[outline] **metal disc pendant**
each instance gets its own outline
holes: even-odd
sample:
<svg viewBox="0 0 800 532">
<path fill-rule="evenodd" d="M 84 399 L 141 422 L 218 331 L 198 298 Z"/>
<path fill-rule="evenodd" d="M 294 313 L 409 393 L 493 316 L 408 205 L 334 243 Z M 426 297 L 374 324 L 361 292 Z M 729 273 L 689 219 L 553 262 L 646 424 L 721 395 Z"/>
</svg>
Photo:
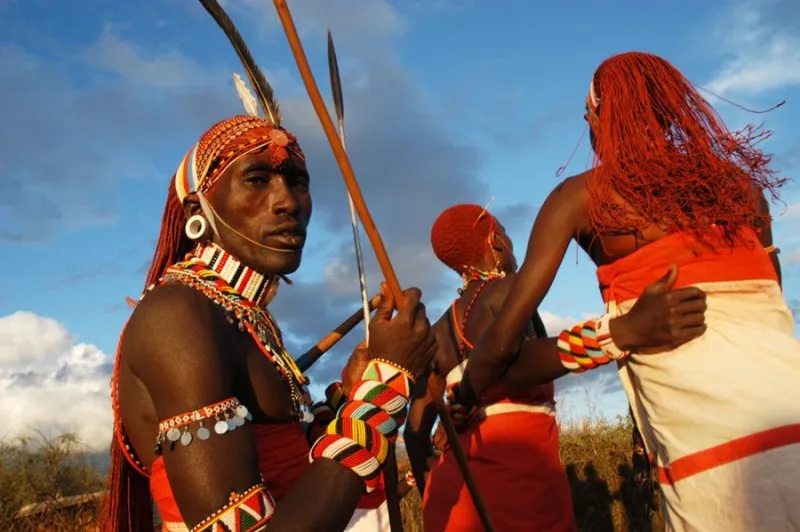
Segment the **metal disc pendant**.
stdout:
<svg viewBox="0 0 800 532">
<path fill-rule="evenodd" d="M 235 410 L 236 414 L 237 415 L 242 418 L 244 418 L 249 414 L 248 410 L 246 406 L 240 404 L 240 405 L 237 406 Z"/>
<path fill-rule="evenodd" d="M 187 431 L 183 433 L 180 439 L 181 444 L 184 446 L 188 446 L 191 442 L 193 438 L 191 433 Z"/>
<path fill-rule="evenodd" d="M 226 420 L 227 428 L 228 426 L 228 431 L 234 431 L 237 427 L 236 423 L 233 418 Z"/>
<path fill-rule="evenodd" d="M 221 435 L 228 431 L 228 425 L 226 421 L 222 420 L 220 420 L 215 424 L 214 429 L 217 434 Z"/>
<path fill-rule="evenodd" d="M 168 430 L 166 434 L 167 439 L 171 442 L 175 442 L 179 440 L 181 437 L 181 433 L 179 429 L 175 427 L 172 428 Z"/>
<path fill-rule="evenodd" d="M 210 432 L 207 428 L 203 427 L 199 427 L 197 431 L 197 437 L 201 440 L 207 440 L 210 436 Z"/>
<path fill-rule="evenodd" d="M 239 427 L 243 426 L 245 424 L 245 420 L 243 416 L 237 415 L 232 418 L 232 419 L 236 426 Z"/>
<path fill-rule="evenodd" d="M 302 421 L 306 423 L 310 423 L 314 421 L 315 417 L 312 413 L 309 412 L 304 410 L 303 412 Z"/>
</svg>

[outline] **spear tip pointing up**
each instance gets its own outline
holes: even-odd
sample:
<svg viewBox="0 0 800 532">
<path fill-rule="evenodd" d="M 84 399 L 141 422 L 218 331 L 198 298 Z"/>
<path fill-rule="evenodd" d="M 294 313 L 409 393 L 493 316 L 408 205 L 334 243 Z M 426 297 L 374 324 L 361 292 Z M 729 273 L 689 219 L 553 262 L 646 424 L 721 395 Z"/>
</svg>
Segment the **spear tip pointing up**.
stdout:
<svg viewBox="0 0 800 532">
<path fill-rule="evenodd" d="M 344 115 L 343 98 L 337 58 L 331 30 L 328 28 L 327 38 L 329 70 L 335 110 L 337 118 L 340 122 L 344 120 Z"/>
</svg>

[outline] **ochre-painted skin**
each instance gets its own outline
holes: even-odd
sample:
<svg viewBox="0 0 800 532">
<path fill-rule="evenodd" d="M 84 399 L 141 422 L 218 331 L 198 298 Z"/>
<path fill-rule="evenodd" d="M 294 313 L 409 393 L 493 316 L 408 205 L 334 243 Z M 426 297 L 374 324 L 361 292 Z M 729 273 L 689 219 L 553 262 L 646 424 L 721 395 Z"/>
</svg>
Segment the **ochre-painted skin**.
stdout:
<svg viewBox="0 0 800 532">
<path fill-rule="evenodd" d="M 238 231 L 238 235 L 226 228 L 225 224 L 217 223 L 218 230 L 227 250 L 248 266 L 259 271 L 277 275 L 293 273 L 299 267 L 306 233 L 312 212 L 309 175 L 304 161 L 292 155 L 277 171 L 270 166 L 270 153 L 264 149 L 261 153 L 248 154 L 239 158 L 228 167 L 208 194 L 209 200 L 220 218 Z M 189 196 L 184 204 L 188 215 L 200 212 L 196 197 Z M 242 235 L 262 245 L 287 251 L 282 253 L 256 246 L 244 239 Z M 288 232 L 293 238 L 280 237 L 277 232 Z"/>
</svg>

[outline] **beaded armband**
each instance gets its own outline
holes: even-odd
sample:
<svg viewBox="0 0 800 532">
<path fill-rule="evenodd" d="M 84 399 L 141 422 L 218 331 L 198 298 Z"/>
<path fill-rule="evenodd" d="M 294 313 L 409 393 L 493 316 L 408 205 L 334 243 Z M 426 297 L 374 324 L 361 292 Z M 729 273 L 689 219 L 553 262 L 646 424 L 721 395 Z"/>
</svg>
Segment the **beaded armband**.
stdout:
<svg viewBox="0 0 800 532">
<path fill-rule="evenodd" d="M 205 426 L 207 422 L 216 434 L 221 435 L 244 425 L 246 421 L 252 420 L 252 416 L 245 405 L 241 404 L 237 398 L 233 397 L 222 401 L 202 407 L 197 410 L 171 417 L 159 423 L 157 436 L 154 451 L 158 456 L 163 453 L 162 444 L 167 442 L 172 450 L 178 441 L 184 446 L 188 446 L 193 440 L 195 435 L 199 440 L 206 440 L 211 436 L 211 430 Z M 194 436 L 189 427 L 194 423 L 199 423 Z"/>
<path fill-rule="evenodd" d="M 341 386 L 331 385 L 326 392 L 330 403 L 338 403 L 337 417 L 327 427 L 326 434 L 318 439 L 311 448 L 310 461 L 322 458 L 331 459 L 351 469 L 365 481 L 367 493 L 372 492 L 378 485 L 381 473 L 381 466 L 389 454 L 390 447 L 396 440 L 399 426 L 405 422 L 408 400 L 414 381 L 406 370 L 388 361 L 377 359 L 371 361 L 364 372 L 360 381 L 354 384 L 347 400 L 331 401 L 332 396 L 341 392 Z"/>
<path fill-rule="evenodd" d="M 275 510 L 275 505 L 274 501 L 263 483 L 259 483 L 241 494 L 237 493 L 231 493 L 228 504 L 223 507 L 191 529 L 191 532 L 252 532 L 265 529 Z"/>
<path fill-rule="evenodd" d="M 565 329 L 558 337 L 557 346 L 562 365 L 571 372 L 579 373 L 606 364 L 611 361 L 625 358 L 629 353 L 618 348 L 614 342 L 609 330 L 610 315 L 605 315 L 598 320 L 590 320 L 577 324 L 570 330 Z"/>
</svg>

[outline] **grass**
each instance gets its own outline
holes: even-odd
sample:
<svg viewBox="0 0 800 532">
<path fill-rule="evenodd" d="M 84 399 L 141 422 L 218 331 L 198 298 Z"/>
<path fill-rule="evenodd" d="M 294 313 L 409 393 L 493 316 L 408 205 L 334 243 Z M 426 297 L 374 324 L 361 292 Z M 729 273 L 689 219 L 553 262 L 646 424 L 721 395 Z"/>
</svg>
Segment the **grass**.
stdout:
<svg viewBox="0 0 800 532">
<path fill-rule="evenodd" d="M 103 488 L 105 477 L 92 465 L 84 448 L 76 438 L 67 434 L 50 441 L 37 435 L 0 444 L 0 530 L 19 531 L 63 531 L 96 530 L 95 513 L 98 507 L 96 498 L 64 509 L 57 507 L 71 496 L 93 493 Z M 572 489 L 576 519 L 580 530 L 589 532 L 624 531 L 639 532 L 658 532 L 664 529 L 660 516 L 649 511 L 634 484 L 630 462 L 631 452 L 630 425 L 626 420 L 612 422 L 600 420 L 581 426 L 561 427 L 561 454 Z M 415 489 L 401 503 L 406 532 L 422 532 L 421 501 Z M 21 519 L 16 517 L 23 506 L 46 501 L 40 513 Z M 401 462 L 400 469 L 404 473 L 408 464 Z"/>
</svg>

